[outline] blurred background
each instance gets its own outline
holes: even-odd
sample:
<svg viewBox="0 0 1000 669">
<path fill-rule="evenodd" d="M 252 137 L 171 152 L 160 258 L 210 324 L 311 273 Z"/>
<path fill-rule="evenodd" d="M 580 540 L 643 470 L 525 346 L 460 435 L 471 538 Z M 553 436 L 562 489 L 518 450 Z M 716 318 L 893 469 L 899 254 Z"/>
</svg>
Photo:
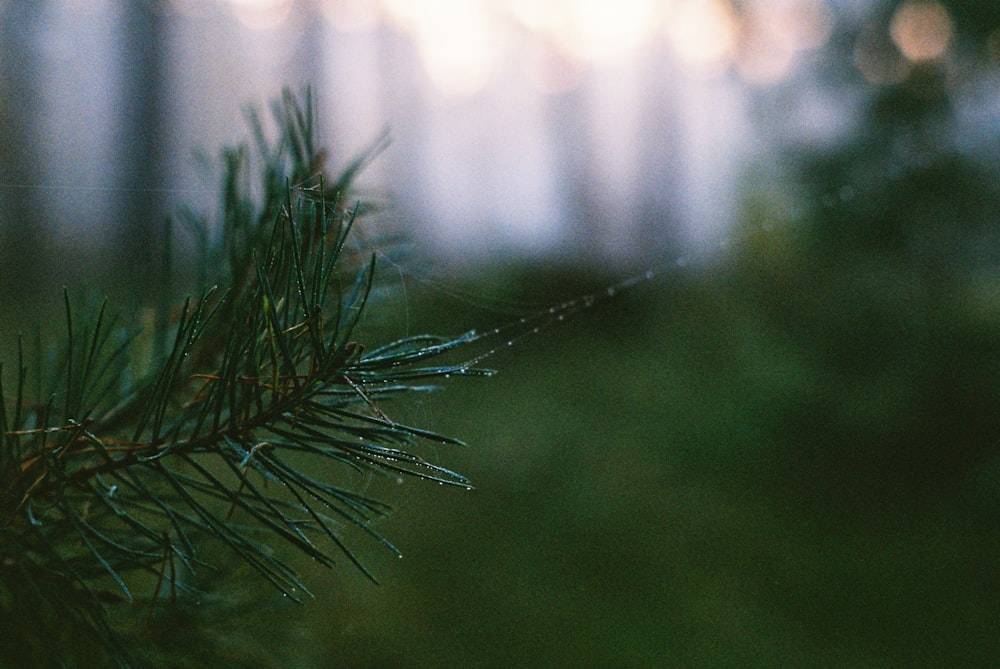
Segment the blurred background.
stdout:
<svg viewBox="0 0 1000 669">
<path fill-rule="evenodd" d="M 382 206 L 361 231 L 365 243 L 400 238 L 383 251 L 390 321 L 383 336 L 492 326 L 653 269 L 655 277 L 493 357 L 499 377 L 457 384 L 419 405 L 392 407 L 389 414 L 464 438 L 472 448 L 437 452 L 435 459 L 473 479 L 475 492 L 366 481 L 399 508 L 380 528 L 407 556 L 400 562 L 367 545 L 358 549 L 383 582 L 375 588 L 349 569 L 310 574 L 318 600 L 301 609 L 271 606 L 242 612 L 217 638 L 236 658 L 257 648 L 277 666 L 979 667 L 1000 665 L 1000 219 L 1000 4 L 975 0 L 268 0 L 111 2 L 96 0 L 0 1 L 0 335 L 5 340 L 58 299 L 59 286 L 83 284 L 132 304 L 150 299 L 166 241 L 164 220 L 180 207 L 211 212 L 218 199 L 217 177 L 204 163 L 246 136 L 245 105 L 263 106 L 284 87 L 312 87 L 332 173 L 389 131 L 393 143 L 360 175 L 360 193 Z"/>
</svg>

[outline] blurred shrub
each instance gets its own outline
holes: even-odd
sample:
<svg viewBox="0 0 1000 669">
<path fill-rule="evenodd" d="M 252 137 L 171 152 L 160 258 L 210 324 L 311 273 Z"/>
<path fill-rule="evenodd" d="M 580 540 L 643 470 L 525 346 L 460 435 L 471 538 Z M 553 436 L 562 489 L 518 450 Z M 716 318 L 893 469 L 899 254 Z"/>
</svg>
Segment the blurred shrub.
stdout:
<svg viewBox="0 0 1000 669">
<path fill-rule="evenodd" d="M 997 169 L 958 151 L 954 139 L 957 129 L 943 67 L 927 66 L 915 69 L 903 84 L 874 91 L 856 132 L 833 150 L 790 149 L 789 153 L 803 195 L 799 214 L 774 206 L 766 192 L 753 195 L 732 270 L 732 281 L 802 365 L 796 391 L 780 398 L 782 422 L 775 426 L 789 475 L 823 496 L 836 492 L 883 503 L 890 499 L 909 504 L 930 490 L 959 486 L 966 476 L 997 456 L 1000 436 L 1000 306 L 1000 190 Z"/>
</svg>

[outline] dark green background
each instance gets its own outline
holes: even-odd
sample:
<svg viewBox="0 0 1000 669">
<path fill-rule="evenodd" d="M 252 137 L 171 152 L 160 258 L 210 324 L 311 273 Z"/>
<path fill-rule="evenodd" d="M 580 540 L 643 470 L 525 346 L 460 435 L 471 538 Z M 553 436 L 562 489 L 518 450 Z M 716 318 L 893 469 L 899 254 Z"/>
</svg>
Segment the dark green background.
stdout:
<svg viewBox="0 0 1000 669">
<path fill-rule="evenodd" d="M 402 561 L 358 535 L 351 544 L 383 583 L 373 586 L 344 561 L 333 572 L 301 564 L 317 599 L 295 608 L 241 573 L 215 580 L 202 613 L 191 618 L 161 611 L 148 639 L 164 641 L 194 666 L 427 667 L 1000 667 L 1000 316 L 1000 139 L 957 114 L 950 64 L 919 66 L 897 85 L 878 88 L 862 82 L 849 66 L 849 40 L 830 48 L 830 72 L 815 85 L 860 95 L 865 107 L 852 133 L 830 147 L 791 147 L 778 159 L 785 180 L 749 168 L 737 227 L 724 254 L 679 266 L 668 256 L 656 277 L 500 351 L 488 363 L 502 371 L 492 379 L 457 379 L 415 403 L 382 407 L 393 418 L 465 439 L 469 449 L 439 447 L 426 456 L 471 478 L 471 493 L 414 480 L 344 479 L 395 504 L 396 512 L 376 527 L 406 554 Z M 601 291 L 623 275 L 568 261 L 546 270 L 501 259 L 425 291 L 399 285 L 420 274 L 419 265 L 387 270 L 386 292 L 372 304 L 366 344 L 417 332 L 455 333 L 507 322 L 542 305 Z M 952 2 L 969 70 L 991 83 L 997 65 L 983 56 L 983 41 L 997 20 L 988 3 Z M 29 316 L 58 326 L 59 295 L 41 279 L 29 305 L 17 303 L 20 288 L 5 297 L 2 347 Z M 135 621 L 146 613 L 119 606 L 111 614 Z M 232 603 L 216 614 L 213 596 Z M 206 659 L 214 647 L 228 659 Z"/>
<path fill-rule="evenodd" d="M 375 588 L 345 574 L 318 575 L 320 600 L 293 616 L 313 666 L 693 666 L 706 667 L 787 666 L 989 666 L 1000 658 L 997 558 L 1000 462 L 995 445 L 996 369 L 963 369 L 969 350 L 929 350 L 920 331 L 890 345 L 906 362 L 890 370 L 877 339 L 910 317 L 911 306 L 882 296 L 890 323 L 870 323 L 849 307 L 833 322 L 808 324 L 814 343 L 761 314 L 760 294 L 742 276 L 718 271 L 709 278 L 659 281 L 597 307 L 495 359 L 503 373 L 490 380 L 457 380 L 423 409 L 427 423 L 473 443 L 471 449 L 441 451 L 438 460 L 470 476 L 477 489 L 466 492 L 408 481 L 394 495 L 400 508 L 381 528 L 405 551 L 405 559 L 373 556 L 383 586 Z M 857 355 L 870 355 L 872 364 L 848 371 L 822 363 L 828 339 L 864 338 Z M 943 383 L 955 383 L 946 408 L 922 397 Z M 981 340 L 997 354 L 995 334 Z"/>
</svg>

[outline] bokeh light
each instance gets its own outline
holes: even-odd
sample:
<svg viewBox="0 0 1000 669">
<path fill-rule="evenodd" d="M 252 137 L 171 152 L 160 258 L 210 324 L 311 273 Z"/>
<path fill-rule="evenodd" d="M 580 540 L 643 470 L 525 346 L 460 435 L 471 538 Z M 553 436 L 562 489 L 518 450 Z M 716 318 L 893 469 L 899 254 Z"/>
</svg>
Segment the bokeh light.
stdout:
<svg viewBox="0 0 1000 669">
<path fill-rule="evenodd" d="M 543 92 L 564 92 L 581 83 L 581 72 L 591 67 L 624 66 L 641 58 L 655 57 L 659 45 L 669 45 L 683 74 L 696 77 L 719 77 L 733 66 L 744 79 L 757 84 L 772 84 L 787 78 L 799 52 L 820 48 L 828 39 L 833 27 L 832 10 L 825 0 L 752 0 L 737 4 L 722 0 L 316 0 L 330 27 L 344 33 L 372 32 L 381 25 L 408 37 L 416 48 L 428 79 L 445 96 L 470 96 L 482 91 L 512 62 L 521 61 L 532 84 Z M 908 2 L 898 21 L 900 38 L 913 58 L 922 58 L 940 45 L 943 24 L 947 42 L 947 14 L 942 25 L 940 4 L 929 2 Z M 228 0 L 232 12 L 244 25 L 260 30 L 279 28 L 286 21 L 294 4 L 291 0 Z"/>
<path fill-rule="evenodd" d="M 294 5 L 293 0 L 230 0 L 230 8 L 234 15 L 242 24 L 254 29 L 263 30 L 275 28 L 283 24 L 289 16 Z"/>
<path fill-rule="evenodd" d="M 816 49 L 825 44 L 833 28 L 832 10 L 822 0 L 786 0 L 779 2 L 766 2 L 758 0 L 745 5 L 740 55 L 737 65 L 744 78 L 752 82 L 762 84 L 772 84 L 786 78 L 798 52 Z"/>
<path fill-rule="evenodd" d="M 906 76 L 910 69 L 909 64 L 896 50 L 888 47 L 888 37 L 885 33 L 884 26 L 874 23 L 868 23 L 861 29 L 854 43 L 853 56 L 853 61 L 856 68 L 868 82 L 877 85 L 889 85 L 901 82 Z"/>
<path fill-rule="evenodd" d="M 729 66 L 735 54 L 739 24 L 730 4 L 721 0 L 681 0 L 672 7 L 666 25 L 666 34 L 685 71 L 690 74 L 719 74 Z"/>
<path fill-rule="evenodd" d="M 920 0 L 904 2 L 895 12 L 890 23 L 890 33 L 893 42 L 904 56 L 911 61 L 919 62 L 938 58 L 945 54 L 951 42 L 953 31 L 951 19 L 945 7 L 938 3 Z"/>
<path fill-rule="evenodd" d="M 374 0 L 322 0 L 320 6 L 325 17 L 334 29 L 342 32 L 355 33 L 366 32 L 376 29 L 381 19 L 379 4 Z"/>
<path fill-rule="evenodd" d="M 621 0 L 611 3 L 601 0 L 566 0 L 562 2 L 548 2 L 537 16 L 542 19 L 538 27 L 559 49 L 572 58 L 585 63 L 615 63 L 627 60 L 652 39 L 661 23 L 660 13 L 662 4 L 652 0 Z"/>
<path fill-rule="evenodd" d="M 413 37 L 427 74 L 436 87 L 445 94 L 468 95 L 478 92 L 490 81 L 504 49 L 504 35 L 501 24 L 494 15 L 490 6 L 480 0 L 385 0 L 385 8 L 392 23 Z"/>
</svg>

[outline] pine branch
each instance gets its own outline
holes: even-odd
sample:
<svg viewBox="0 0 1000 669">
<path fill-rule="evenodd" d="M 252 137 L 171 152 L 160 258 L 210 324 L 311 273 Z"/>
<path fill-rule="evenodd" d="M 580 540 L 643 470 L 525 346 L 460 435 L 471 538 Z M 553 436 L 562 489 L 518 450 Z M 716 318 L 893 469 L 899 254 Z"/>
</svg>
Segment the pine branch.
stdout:
<svg viewBox="0 0 1000 669">
<path fill-rule="evenodd" d="M 185 591 L 191 575 L 208 566 L 201 556 L 206 541 L 224 545 L 282 593 L 298 601 L 308 588 L 274 547 L 282 543 L 326 566 L 339 554 L 375 581 L 343 535 L 352 526 L 392 551 L 397 551 L 370 523 L 390 510 L 386 504 L 335 484 L 337 469 L 408 476 L 469 488 L 466 478 L 418 455 L 420 443 L 461 444 L 459 440 L 395 421 L 382 408 L 391 399 L 428 390 L 414 382 L 431 377 L 487 374 L 485 370 L 434 361 L 473 339 L 414 336 L 367 350 L 355 337 L 375 280 L 375 256 L 360 263 L 347 253 L 347 239 L 365 208 L 341 206 L 354 175 L 384 144 L 383 138 L 328 187 L 314 140 L 313 110 L 308 92 L 302 105 L 288 92 L 272 109 L 282 133 L 271 145 L 256 112 L 248 115 L 256 152 L 245 146 L 225 151 L 221 229 L 216 235 L 206 221 L 187 214 L 184 226 L 202 242 L 200 272 L 217 283 L 175 311 L 160 300 L 151 334 L 121 326 L 103 303 L 82 320 L 65 293 L 65 337 L 47 375 L 48 390 L 31 395 L 26 350 L 20 341 L 12 385 L 0 383 L 0 610 L 34 597 L 34 606 L 55 601 L 42 586 L 53 581 L 77 594 L 58 604 L 104 638 L 116 657 L 123 658 L 101 616 L 102 600 L 135 599 L 134 575 L 146 573 L 156 580 L 155 593 Z M 153 337 L 158 359 L 145 363 L 130 356 L 142 337 Z M 250 183 L 255 160 L 261 183 Z"/>
</svg>

